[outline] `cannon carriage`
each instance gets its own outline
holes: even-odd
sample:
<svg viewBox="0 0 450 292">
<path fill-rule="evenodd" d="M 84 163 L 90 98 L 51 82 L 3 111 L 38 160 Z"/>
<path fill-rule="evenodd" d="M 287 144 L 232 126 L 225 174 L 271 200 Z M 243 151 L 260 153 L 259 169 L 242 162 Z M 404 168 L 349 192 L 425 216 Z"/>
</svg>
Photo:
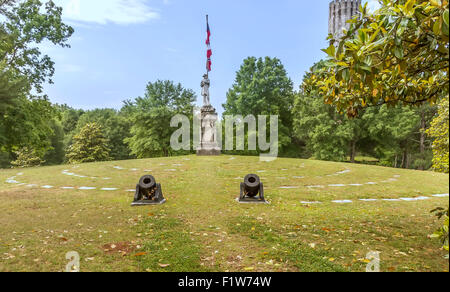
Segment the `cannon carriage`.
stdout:
<svg viewBox="0 0 450 292">
<path fill-rule="evenodd" d="M 132 206 L 136 206 L 155 205 L 164 204 L 166 201 L 163 195 L 161 184 L 158 184 L 153 176 L 147 175 L 142 177 L 136 187 L 136 191 L 134 199 Z"/>
<path fill-rule="evenodd" d="M 254 174 L 249 174 L 244 178 L 244 182 L 240 184 L 240 192 L 239 203 L 267 203 L 264 196 L 264 186 L 259 176 Z"/>
</svg>

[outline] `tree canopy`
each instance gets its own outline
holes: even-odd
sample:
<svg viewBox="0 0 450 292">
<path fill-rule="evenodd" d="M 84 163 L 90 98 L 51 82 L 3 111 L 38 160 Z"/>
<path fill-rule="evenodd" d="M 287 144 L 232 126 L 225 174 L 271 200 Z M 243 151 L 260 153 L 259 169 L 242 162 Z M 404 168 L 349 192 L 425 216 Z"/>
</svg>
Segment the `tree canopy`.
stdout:
<svg viewBox="0 0 450 292">
<path fill-rule="evenodd" d="M 169 126 L 173 116 L 180 114 L 189 117 L 191 121 L 193 116 L 194 103 L 196 100 L 196 95 L 192 90 L 186 89 L 180 84 L 176 84 L 171 81 L 163 81 L 159 80 L 153 83 L 151 81 L 147 86 L 145 96 L 136 98 L 134 101 L 126 101 L 123 111 L 131 114 L 131 137 L 124 139 L 129 146 L 131 153 L 139 158 L 145 158 L 159 156 L 168 156 L 173 154 L 170 144 L 170 139 L 175 129 Z"/>
<path fill-rule="evenodd" d="M 236 74 L 235 82 L 227 93 L 227 101 L 223 106 L 225 111 L 223 115 L 241 115 L 243 116 L 252 115 L 256 117 L 259 115 L 279 115 L 279 143 L 281 147 L 287 146 L 291 143 L 292 133 L 292 114 L 291 112 L 294 98 L 293 83 L 289 77 L 283 65 L 279 59 L 267 57 L 261 58 L 250 57 L 245 59 L 239 70 Z"/>
<path fill-rule="evenodd" d="M 27 147 L 27 153 L 32 153 L 42 158 L 56 140 L 50 141 L 54 136 L 55 124 L 53 124 L 56 113 L 46 96 L 38 96 L 32 93 L 42 94 L 42 86 L 44 82 L 50 82 L 54 72 L 54 63 L 47 55 L 42 55 L 37 45 L 43 42 L 47 42 L 64 47 L 68 47 L 67 42 L 74 30 L 62 22 L 62 9 L 58 7 L 51 1 L 44 3 L 38 0 L 15 1 L 11 0 L 0 0 L 0 152 L 7 153 L 13 156 L 20 149 Z"/>
<path fill-rule="evenodd" d="M 439 106 L 439 110 L 438 114 L 432 122 L 431 128 L 427 132 L 430 136 L 434 138 L 433 147 L 434 158 L 433 159 L 433 166 L 436 171 L 448 173 L 449 171 L 449 99 L 448 97 L 443 100 Z"/>
<path fill-rule="evenodd" d="M 324 67 L 310 76 L 303 85 L 306 90 L 313 88 L 318 88 L 326 103 L 335 105 L 339 111 L 345 112 L 351 117 L 356 116 L 362 108 L 386 103 L 391 105 L 402 104 L 420 105 L 424 102 L 435 103 L 448 94 L 449 72 L 449 5 L 447 0 L 383 0 L 382 7 L 374 13 L 369 13 L 366 5 L 362 8 L 360 16 L 350 21 L 351 26 L 336 48 L 336 41 L 330 36 L 331 45 L 325 51 L 329 57 Z"/>
<path fill-rule="evenodd" d="M 75 135 L 73 139 L 73 144 L 69 147 L 68 151 L 67 156 L 69 163 L 81 163 L 103 161 L 107 161 L 111 159 L 109 155 L 110 149 L 108 145 L 108 141 L 105 137 L 100 126 L 95 123 L 89 123 L 84 126 L 81 130 L 79 134 Z"/>
</svg>

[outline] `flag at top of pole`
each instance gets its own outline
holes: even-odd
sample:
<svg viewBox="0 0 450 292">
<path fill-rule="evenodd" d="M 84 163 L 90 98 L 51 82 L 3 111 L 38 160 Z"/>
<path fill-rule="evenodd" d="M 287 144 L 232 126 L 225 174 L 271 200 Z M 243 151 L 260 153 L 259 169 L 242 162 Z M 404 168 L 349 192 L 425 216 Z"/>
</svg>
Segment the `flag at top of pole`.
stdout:
<svg viewBox="0 0 450 292">
<path fill-rule="evenodd" d="M 211 47 L 210 42 L 211 33 L 209 25 L 209 18 L 207 14 L 206 18 L 207 22 L 207 38 L 206 42 L 207 48 L 207 62 L 206 67 L 208 74 L 211 70 L 212 66 L 211 55 L 212 57 L 212 51 Z"/>
</svg>

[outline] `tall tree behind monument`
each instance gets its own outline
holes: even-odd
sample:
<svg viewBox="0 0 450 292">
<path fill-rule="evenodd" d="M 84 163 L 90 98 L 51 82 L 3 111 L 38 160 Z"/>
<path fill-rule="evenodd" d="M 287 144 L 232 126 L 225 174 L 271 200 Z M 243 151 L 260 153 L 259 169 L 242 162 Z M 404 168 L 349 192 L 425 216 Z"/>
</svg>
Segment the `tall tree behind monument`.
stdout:
<svg viewBox="0 0 450 292">
<path fill-rule="evenodd" d="M 223 106 L 225 110 L 224 115 L 241 115 L 243 116 L 252 115 L 256 117 L 259 115 L 279 115 L 279 143 L 282 155 L 286 153 L 287 147 L 295 147 L 292 143 L 292 115 L 291 110 L 293 105 L 294 97 L 293 82 L 288 76 L 286 71 L 283 65 L 279 59 L 267 57 L 263 58 L 250 57 L 245 59 L 239 70 L 236 74 L 236 78 L 234 83 L 227 93 L 227 101 Z"/>
<path fill-rule="evenodd" d="M 136 98 L 134 101 L 127 101 L 125 106 L 130 115 L 132 125 L 130 138 L 126 138 L 125 141 L 131 150 L 131 154 L 139 158 L 148 158 L 178 154 L 173 151 L 170 144 L 170 138 L 175 129 L 170 127 L 171 120 L 175 115 L 179 114 L 192 118 L 196 96 L 192 90 L 183 88 L 182 84 L 176 84 L 171 81 L 163 81 L 159 80 L 147 85 L 145 96 Z"/>
</svg>

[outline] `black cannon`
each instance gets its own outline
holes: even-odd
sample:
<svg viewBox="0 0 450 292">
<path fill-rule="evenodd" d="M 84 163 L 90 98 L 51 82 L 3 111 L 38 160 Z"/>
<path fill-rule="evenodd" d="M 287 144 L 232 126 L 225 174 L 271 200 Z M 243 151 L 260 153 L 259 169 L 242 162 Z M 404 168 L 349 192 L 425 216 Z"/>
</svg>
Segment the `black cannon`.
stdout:
<svg viewBox="0 0 450 292">
<path fill-rule="evenodd" d="M 164 204 L 166 201 L 163 195 L 162 190 L 161 184 L 156 183 L 156 181 L 154 177 L 150 175 L 146 175 L 141 178 L 138 185 L 136 187 L 136 192 L 132 206 L 136 206 L 155 205 Z"/>
<path fill-rule="evenodd" d="M 244 203 L 267 203 L 264 197 L 264 188 L 263 184 L 260 179 L 260 177 L 254 174 L 250 174 L 245 177 L 244 182 L 240 184 L 240 193 L 239 202 Z"/>
</svg>

